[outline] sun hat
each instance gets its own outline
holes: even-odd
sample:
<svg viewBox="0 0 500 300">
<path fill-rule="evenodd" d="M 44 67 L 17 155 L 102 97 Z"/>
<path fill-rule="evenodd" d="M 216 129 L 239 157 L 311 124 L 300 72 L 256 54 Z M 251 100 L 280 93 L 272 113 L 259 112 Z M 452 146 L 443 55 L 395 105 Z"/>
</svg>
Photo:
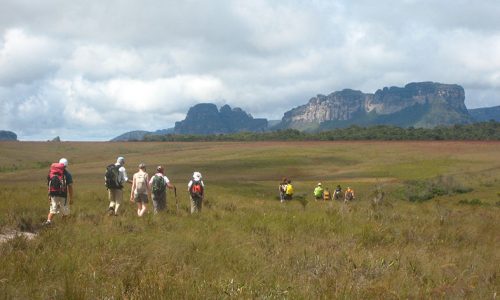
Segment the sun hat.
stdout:
<svg viewBox="0 0 500 300">
<path fill-rule="evenodd" d="M 193 174 L 193 179 L 197 180 L 197 181 L 201 180 L 202 176 L 200 172 L 195 171 Z"/>
<path fill-rule="evenodd" d="M 65 167 L 69 166 L 68 165 L 68 160 L 65 158 L 61 158 L 59 161 L 59 163 L 64 164 Z"/>
<path fill-rule="evenodd" d="M 121 165 L 125 164 L 125 160 L 123 156 L 122 158 L 121 156 L 117 158 L 117 163 Z"/>
<path fill-rule="evenodd" d="M 323 184 L 319 183 L 316 185 L 320 186 Z"/>
</svg>

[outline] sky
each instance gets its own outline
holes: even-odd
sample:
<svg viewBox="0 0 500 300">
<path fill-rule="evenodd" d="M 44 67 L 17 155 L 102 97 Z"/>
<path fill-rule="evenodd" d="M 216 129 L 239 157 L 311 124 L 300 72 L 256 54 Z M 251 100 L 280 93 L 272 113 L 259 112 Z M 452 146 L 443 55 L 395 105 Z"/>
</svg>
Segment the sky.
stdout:
<svg viewBox="0 0 500 300">
<path fill-rule="evenodd" d="M 98 0 L 74 1 L 58 0 L 31 1 L 25 0 L 0 0 L 0 130 L 14 131 L 20 140 L 48 140 L 58 136 L 63 140 L 86 141 L 103 141 L 133 130 L 154 130 L 170 128 L 183 119 L 191 105 L 207 102 L 241 108 L 257 118 L 281 119 L 285 111 L 306 103 L 312 97 L 348 88 L 370 93 L 387 86 L 402 86 L 411 82 L 429 81 L 462 85 L 465 90 L 467 108 L 500 106 L 500 0 L 469 1 L 465 0 L 291 0 L 287 1 L 241 0 L 214 0 L 208 1 L 182 0 Z"/>
</svg>

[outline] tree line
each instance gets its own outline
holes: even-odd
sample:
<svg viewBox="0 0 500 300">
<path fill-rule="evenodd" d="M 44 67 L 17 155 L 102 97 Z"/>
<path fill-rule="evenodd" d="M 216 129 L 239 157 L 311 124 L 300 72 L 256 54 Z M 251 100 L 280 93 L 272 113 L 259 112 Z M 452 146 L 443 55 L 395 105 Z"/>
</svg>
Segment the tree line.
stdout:
<svg viewBox="0 0 500 300">
<path fill-rule="evenodd" d="M 365 127 L 354 125 L 348 127 L 312 133 L 308 132 L 304 132 L 294 129 L 289 129 L 265 132 L 243 132 L 228 134 L 218 134 L 206 135 L 184 134 L 146 135 L 143 141 L 184 141 L 182 142 L 191 141 L 339 141 L 362 140 L 397 140 L 401 141 L 412 140 L 471 140 L 494 141 L 500 140 L 500 122 L 492 121 L 469 124 L 464 124 L 449 126 L 440 126 L 432 128 L 417 128 L 411 127 L 405 128 L 387 125 L 381 125 Z"/>
</svg>

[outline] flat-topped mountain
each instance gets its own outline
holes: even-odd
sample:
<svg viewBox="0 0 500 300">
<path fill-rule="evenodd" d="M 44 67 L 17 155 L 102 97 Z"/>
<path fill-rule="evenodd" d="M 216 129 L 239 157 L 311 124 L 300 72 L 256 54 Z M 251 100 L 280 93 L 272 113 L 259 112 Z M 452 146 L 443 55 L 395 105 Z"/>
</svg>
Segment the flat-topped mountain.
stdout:
<svg viewBox="0 0 500 300">
<path fill-rule="evenodd" d="M 0 141 L 17 141 L 17 136 L 14 132 L 10 131 L 0 130 Z"/>
<path fill-rule="evenodd" d="M 327 96 L 321 95 L 311 98 L 307 104 L 295 108 L 285 113 L 277 128 L 292 128 L 311 131 L 315 130 L 342 127 L 354 124 L 365 126 L 383 124 L 405 127 L 434 127 L 440 125 L 465 124 L 474 122 L 464 103 L 465 97 L 464 89 L 460 85 L 428 82 L 409 83 L 404 87 L 394 87 L 379 89 L 373 94 L 350 89 L 334 92 Z"/>
<path fill-rule="evenodd" d="M 206 103 L 201 103 L 190 108 L 184 121 L 175 122 L 174 133 L 179 134 L 220 134 L 241 132 L 244 131 L 255 132 L 266 131 L 268 123 L 266 119 L 254 118 L 240 108 L 232 108 L 228 105 L 224 105 L 218 110 L 216 104 Z"/>
</svg>

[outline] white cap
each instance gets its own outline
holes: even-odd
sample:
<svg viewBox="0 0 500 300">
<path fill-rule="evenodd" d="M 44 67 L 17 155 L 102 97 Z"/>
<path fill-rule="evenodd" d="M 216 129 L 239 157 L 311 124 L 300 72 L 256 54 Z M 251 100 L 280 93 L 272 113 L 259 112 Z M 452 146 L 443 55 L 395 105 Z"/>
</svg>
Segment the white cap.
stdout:
<svg viewBox="0 0 500 300">
<path fill-rule="evenodd" d="M 117 158 L 117 163 L 121 165 L 125 164 L 125 160 L 123 156 L 122 158 L 121 156 Z"/>
<path fill-rule="evenodd" d="M 65 167 L 69 166 L 68 165 L 68 160 L 65 158 L 61 158 L 59 161 L 59 163 L 64 164 Z"/>
<path fill-rule="evenodd" d="M 319 183 L 316 185 L 320 186 L 323 184 Z"/>
<path fill-rule="evenodd" d="M 202 176 L 201 173 L 196 171 L 196 172 L 193 173 L 193 179 L 197 180 L 197 181 L 201 180 Z"/>
</svg>

